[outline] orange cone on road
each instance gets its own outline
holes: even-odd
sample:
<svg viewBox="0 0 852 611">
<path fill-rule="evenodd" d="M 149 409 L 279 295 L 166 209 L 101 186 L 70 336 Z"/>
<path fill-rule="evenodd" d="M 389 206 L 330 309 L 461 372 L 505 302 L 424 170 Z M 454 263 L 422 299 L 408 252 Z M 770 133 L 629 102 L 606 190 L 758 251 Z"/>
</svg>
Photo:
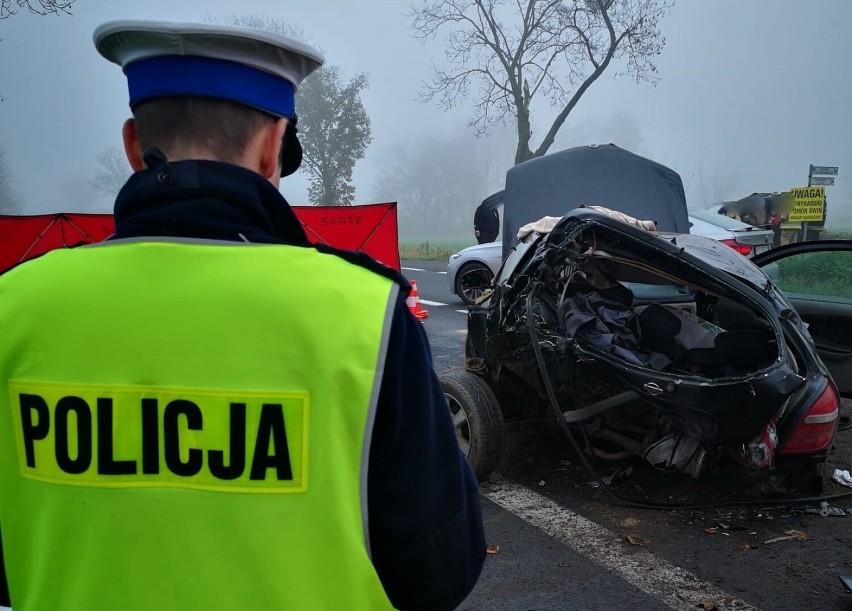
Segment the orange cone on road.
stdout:
<svg viewBox="0 0 852 611">
<path fill-rule="evenodd" d="M 411 289 L 406 301 L 407 305 L 414 316 L 418 318 L 421 322 L 428 317 L 428 311 L 422 308 L 415 280 L 410 280 Z"/>
</svg>

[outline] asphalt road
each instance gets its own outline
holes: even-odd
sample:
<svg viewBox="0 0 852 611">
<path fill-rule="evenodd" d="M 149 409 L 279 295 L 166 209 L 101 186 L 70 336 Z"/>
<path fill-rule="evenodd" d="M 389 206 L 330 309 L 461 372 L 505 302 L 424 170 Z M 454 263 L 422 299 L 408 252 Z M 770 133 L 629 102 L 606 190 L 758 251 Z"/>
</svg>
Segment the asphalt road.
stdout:
<svg viewBox="0 0 852 611">
<path fill-rule="evenodd" d="M 506 456 L 497 473 L 482 483 L 487 540 L 500 551 L 488 556 L 479 585 L 460 608 L 465 610 L 676 609 L 852 610 L 852 593 L 847 593 L 837 576 L 852 575 L 852 515 L 823 517 L 804 511 L 809 506 L 756 504 L 689 509 L 645 510 L 616 505 L 596 484 L 561 436 L 534 430 L 509 431 Z M 424 322 L 438 372 L 462 366 L 467 313 L 461 301 L 449 291 L 445 263 L 404 261 L 403 274 L 416 281 L 422 305 L 430 314 Z M 736 487 L 652 473 L 648 493 L 667 503 L 722 500 L 737 496 Z M 840 431 L 828 468 L 852 469 L 852 430 Z M 825 494 L 848 493 L 849 489 L 827 482 Z M 852 496 L 832 501 L 831 505 L 852 510 Z"/>
</svg>

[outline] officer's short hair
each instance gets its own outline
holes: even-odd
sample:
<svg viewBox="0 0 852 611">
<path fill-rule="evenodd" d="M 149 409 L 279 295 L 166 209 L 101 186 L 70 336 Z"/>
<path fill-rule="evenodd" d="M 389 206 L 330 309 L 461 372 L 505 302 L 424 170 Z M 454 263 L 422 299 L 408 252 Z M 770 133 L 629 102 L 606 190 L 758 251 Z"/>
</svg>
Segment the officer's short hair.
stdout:
<svg viewBox="0 0 852 611">
<path fill-rule="evenodd" d="M 139 104 L 133 110 L 139 142 L 143 151 L 155 146 L 167 154 L 185 148 L 204 150 L 217 160 L 230 163 L 237 163 L 244 153 L 252 137 L 264 127 L 277 119 L 269 114 L 241 104 L 225 100 L 193 96 L 172 96 L 150 100 Z"/>
</svg>

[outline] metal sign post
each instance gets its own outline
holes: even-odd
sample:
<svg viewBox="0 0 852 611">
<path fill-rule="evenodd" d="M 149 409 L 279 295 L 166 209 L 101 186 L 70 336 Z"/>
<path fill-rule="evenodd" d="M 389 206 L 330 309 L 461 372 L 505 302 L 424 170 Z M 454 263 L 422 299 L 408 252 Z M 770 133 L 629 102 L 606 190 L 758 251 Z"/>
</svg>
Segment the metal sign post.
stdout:
<svg viewBox="0 0 852 611">
<path fill-rule="evenodd" d="M 838 175 L 839 166 L 817 166 L 809 164 L 808 187 L 815 186 L 834 186 L 834 177 Z M 801 241 L 808 241 L 809 237 L 809 231 L 812 221 L 802 221 L 802 232 Z M 825 200 L 823 197 L 823 210 L 821 222 L 821 227 L 824 227 L 826 212 Z"/>
<path fill-rule="evenodd" d="M 838 176 L 838 166 L 815 166 L 812 164 L 810 165 L 809 176 Z"/>
</svg>

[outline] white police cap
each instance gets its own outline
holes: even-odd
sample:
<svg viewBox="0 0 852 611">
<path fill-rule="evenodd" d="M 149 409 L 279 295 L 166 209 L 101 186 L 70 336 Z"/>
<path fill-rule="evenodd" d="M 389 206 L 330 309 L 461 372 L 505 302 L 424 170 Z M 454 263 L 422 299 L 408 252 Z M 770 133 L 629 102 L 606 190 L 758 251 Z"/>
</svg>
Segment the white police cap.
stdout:
<svg viewBox="0 0 852 611">
<path fill-rule="evenodd" d="M 266 31 L 222 25 L 173 23 L 149 21 L 113 21 L 101 25 L 94 31 L 94 42 L 98 52 L 108 60 L 121 66 L 128 79 L 131 108 L 147 100 L 178 95 L 191 95 L 229 100 L 257 108 L 275 116 L 290 117 L 295 112 L 294 91 L 305 77 L 322 65 L 324 59 L 318 51 L 298 41 Z"/>
</svg>

